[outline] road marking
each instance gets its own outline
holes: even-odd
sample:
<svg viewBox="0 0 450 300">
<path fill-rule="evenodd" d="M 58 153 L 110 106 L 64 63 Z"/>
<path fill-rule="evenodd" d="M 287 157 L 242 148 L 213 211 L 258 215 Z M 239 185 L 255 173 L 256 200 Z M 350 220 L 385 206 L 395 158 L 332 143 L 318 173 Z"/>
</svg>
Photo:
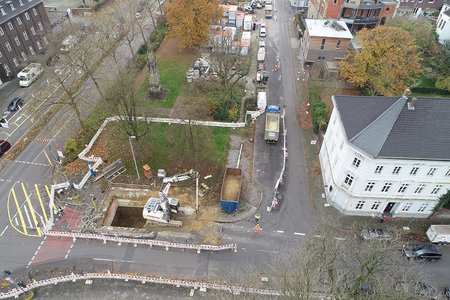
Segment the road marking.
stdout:
<svg viewBox="0 0 450 300">
<path fill-rule="evenodd" d="M 280 230 L 275 231 L 278 233 L 284 233 L 284 231 Z"/>
<path fill-rule="evenodd" d="M 53 166 L 53 165 L 46 151 L 45 150 L 44 148 L 43 152 L 47 159 L 50 165 Z"/>
<path fill-rule="evenodd" d="M 342 241 L 346 240 L 346 238 L 339 237 L 335 237 L 334 239 Z"/>
<path fill-rule="evenodd" d="M 26 226 L 31 229 L 33 228 L 31 220 L 29 214 L 28 210 L 26 206 L 23 206 L 23 208 L 25 212 L 25 214 L 27 218 L 29 226 Z"/>
<path fill-rule="evenodd" d="M 9 225 L 7 225 L 4 229 L 0 235 L 1 236 L 3 236 L 6 230 L 8 229 Z"/>
<path fill-rule="evenodd" d="M 122 260 L 107 259 L 105 258 L 93 258 L 93 260 L 98 261 L 104 261 L 115 262 L 130 263 L 134 263 L 134 261 Z"/>
<path fill-rule="evenodd" d="M 305 236 L 307 234 L 303 233 L 294 232 L 294 236 L 295 235 Z"/>
<path fill-rule="evenodd" d="M 14 163 L 21 163 L 23 164 L 34 165 L 48 167 L 52 165 L 39 163 L 31 162 L 23 161 L 15 160 Z"/>
<path fill-rule="evenodd" d="M 25 222 L 19 205 L 17 199 L 14 189 L 14 185 L 10 190 L 12 194 L 16 205 L 20 220 L 21 220 L 23 230 L 25 234 L 28 234 L 25 224 Z M 17 223 L 17 218 L 16 221 Z M 19 225 L 18 223 L 17 225 Z"/>
<path fill-rule="evenodd" d="M 25 187 L 24 183 L 23 182 L 21 183 L 24 194 L 27 202 L 30 209 L 31 215 L 33 219 L 37 232 L 39 237 L 42 236 L 39 226 L 36 216 L 34 212 L 34 209 L 32 205 L 26 190 Z"/>
<path fill-rule="evenodd" d="M 48 218 L 45 210 L 44 205 L 42 201 L 38 187 L 38 186 L 39 185 L 35 184 L 36 193 L 38 197 L 39 202 L 41 207 L 41 209 L 43 213 L 45 221 L 45 224 L 49 223 L 48 222 Z"/>
<path fill-rule="evenodd" d="M 259 249 L 256 251 L 260 252 L 271 253 L 279 253 L 279 251 L 273 250 L 265 250 Z"/>
</svg>

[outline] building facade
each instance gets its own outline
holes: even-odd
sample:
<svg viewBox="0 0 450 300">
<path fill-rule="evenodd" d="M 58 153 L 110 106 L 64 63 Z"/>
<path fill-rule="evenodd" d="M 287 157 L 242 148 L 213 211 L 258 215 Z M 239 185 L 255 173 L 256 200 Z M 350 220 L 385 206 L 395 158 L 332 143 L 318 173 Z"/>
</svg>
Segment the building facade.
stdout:
<svg viewBox="0 0 450 300">
<path fill-rule="evenodd" d="M 37 53 L 42 52 L 47 41 L 45 37 L 46 33 L 50 31 L 50 25 L 48 17 L 43 4 L 43 0 L 0 0 L 0 80 L 7 81 L 16 75 Z"/>
<path fill-rule="evenodd" d="M 331 18 L 332 19 L 338 19 L 345 22 L 353 34 L 364 28 L 373 28 L 379 25 L 383 25 L 387 20 L 392 18 L 395 14 L 397 2 L 388 0 L 381 1 L 343 0 L 311 0 L 308 12 L 308 18 L 319 19 Z"/>
<path fill-rule="evenodd" d="M 325 192 L 327 201 L 345 215 L 380 216 L 384 213 L 396 217 L 429 217 L 438 202 L 438 198 L 450 188 L 450 124 L 446 121 L 450 112 L 450 99 L 412 99 L 406 96 L 400 97 L 373 97 L 333 96 L 334 107 L 320 152 L 320 160 Z"/>
<path fill-rule="evenodd" d="M 401 16 L 409 14 L 421 15 L 434 12 L 435 11 L 440 11 L 444 4 L 445 0 L 399 0 L 397 7 L 397 15 Z"/>
<path fill-rule="evenodd" d="M 446 3 L 442 8 L 438 17 L 436 25 L 436 33 L 438 37 L 439 42 L 443 44 L 444 42 L 449 41 L 450 41 L 450 3 Z"/>
<path fill-rule="evenodd" d="M 338 60 L 342 60 L 347 52 L 350 42 L 353 37 L 345 23 L 341 21 L 329 20 L 324 20 L 302 19 L 302 36 L 300 40 L 300 51 L 303 62 L 307 65 L 312 65 L 316 62 L 334 62 Z"/>
</svg>

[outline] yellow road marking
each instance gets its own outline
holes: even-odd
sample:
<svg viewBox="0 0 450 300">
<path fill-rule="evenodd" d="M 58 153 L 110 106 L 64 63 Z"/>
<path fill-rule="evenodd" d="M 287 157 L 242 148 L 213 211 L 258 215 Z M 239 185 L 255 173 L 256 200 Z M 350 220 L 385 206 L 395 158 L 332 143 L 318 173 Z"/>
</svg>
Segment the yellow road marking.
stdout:
<svg viewBox="0 0 450 300">
<path fill-rule="evenodd" d="M 45 186 L 49 199 L 51 196 L 50 190 L 49 190 L 47 185 L 45 185 Z M 53 204 L 53 208 L 56 208 L 56 206 L 54 202 Z"/>
<path fill-rule="evenodd" d="M 28 234 L 25 224 L 23 216 L 18 202 L 17 199 L 14 189 L 14 185 L 11 189 L 12 194 L 17 208 L 20 220 L 22 224 L 23 229 L 25 234 Z"/>
<path fill-rule="evenodd" d="M 44 205 L 42 201 L 38 187 L 38 186 L 36 183 L 35 186 L 36 191 L 39 201 L 43 214 L 44 218 L 46 223 L 48 223 L 48 220 L 47 215 L 45 210 Z"/>
<path fill-rule="evenodd" d="M 50 165 L 53 166 L 53 164 L 45 150 L 43 150 L 44 153 Z"/>
<path fill-rule="evenodd" d="M 33 220 L 37 230 L 38 236 L 41 236 L 41 232 L 39 226 L 37 225 L 39 225 L 37 221 L 34 209 L 29 198 L 26 190 L 25 187 L 24 183 L 21 183 L 21 184 L 23 191 L 26 200 L 31 213 L 32 217 Z"/>
</svg>

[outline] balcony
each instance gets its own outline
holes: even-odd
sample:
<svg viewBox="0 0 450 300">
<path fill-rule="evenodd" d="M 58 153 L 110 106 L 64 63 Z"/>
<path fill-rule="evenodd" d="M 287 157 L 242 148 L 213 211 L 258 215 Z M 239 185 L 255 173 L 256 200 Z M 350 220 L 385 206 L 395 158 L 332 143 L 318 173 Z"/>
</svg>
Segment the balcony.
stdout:
<svg viewBox="0 0 450 300">
<path fill-rule="evenodd" d="M 356 16 L 358 17 L 341 17 L 340 20 L 345 22 L 346 24 L 365 25 L 377 25 L 379 21 L 379 18 L 377 17 L 362 17 Z"/>
</svg>

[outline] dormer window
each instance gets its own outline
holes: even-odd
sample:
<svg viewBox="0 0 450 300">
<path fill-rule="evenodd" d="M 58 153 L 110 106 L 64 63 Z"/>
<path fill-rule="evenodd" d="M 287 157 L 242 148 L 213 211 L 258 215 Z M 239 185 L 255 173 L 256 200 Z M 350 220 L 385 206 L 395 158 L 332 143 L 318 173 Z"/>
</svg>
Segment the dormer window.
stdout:
<svg viewBox="0 0 450 300">
<path fill-rule="evenodd" d="M 22 6 L 24 5 L 22 0 L 18 0 L 18 1 L 21 7 Z"/>
<path fill-rule="evenodd" d="M 0 11 L 2 15 L 6 15 L 6 13 L 3 7 L 0 7 Z"/>
<path fill-rule="evenodd" d="M 15 10 L 14 3 L 13 5 L 12 1 L 7 1 L 6 3 L 10 5 L 11 9 L 11 10 Z"/>
</svg>

